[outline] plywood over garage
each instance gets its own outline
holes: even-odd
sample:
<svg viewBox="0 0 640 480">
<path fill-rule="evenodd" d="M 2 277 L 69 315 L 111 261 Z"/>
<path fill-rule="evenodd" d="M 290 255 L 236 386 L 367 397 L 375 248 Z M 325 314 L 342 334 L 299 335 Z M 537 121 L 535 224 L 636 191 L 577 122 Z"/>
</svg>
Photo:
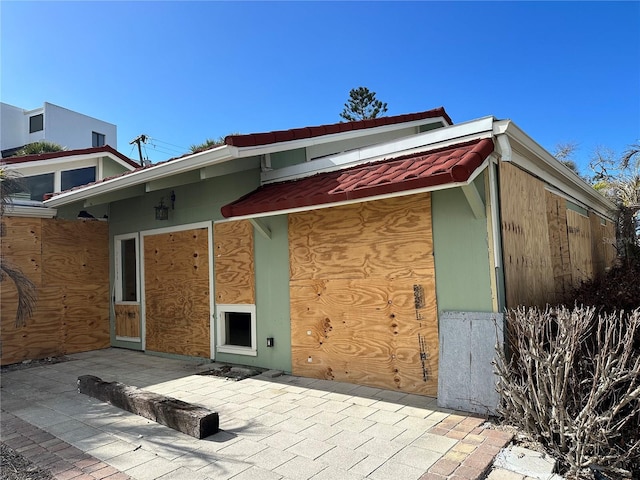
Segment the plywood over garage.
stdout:
<svg viewBox="0 0 640 480">
<path fill-rule="evenodd" d="M 155 235 L 145 235 L 144 240 L 144 266 L 146 345 L 146 350 L 210 358 L 210 319 L 208 230 L 204 228 L 193 229 Z"/>
<path fill-rule="evenodd" d="M 292 334 L 292 362 L 294 374 L 349 382 L 428 395 L 437 394 L 438 339 L 431 217 L 431 201 L 429 193 L 299 213 L 289 215 L 291 322 Z"/>
</svg>

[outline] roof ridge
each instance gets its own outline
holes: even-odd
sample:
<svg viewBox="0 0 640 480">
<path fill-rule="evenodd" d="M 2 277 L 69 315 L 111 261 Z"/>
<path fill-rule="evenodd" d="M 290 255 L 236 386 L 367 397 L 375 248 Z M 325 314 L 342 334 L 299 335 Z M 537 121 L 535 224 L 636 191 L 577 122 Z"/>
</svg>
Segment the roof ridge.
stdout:
<svg viewBox="0 0 640 480">
<path fill-rule="evenodd" d="M 242 147 L 258 146 L 289 141 L 316 137 L 325 135 L 365 129 L 388 125 L 400 124 L 429 118 L 442 117 L 452 126 L 453 122 L 442 106 L 433 109 L 414 113 L 368 119 L 350 122 L 342 122 L 282 130 L 236 135 L 225 136 L 224 143 L 231 146 Z"/>
</svg>

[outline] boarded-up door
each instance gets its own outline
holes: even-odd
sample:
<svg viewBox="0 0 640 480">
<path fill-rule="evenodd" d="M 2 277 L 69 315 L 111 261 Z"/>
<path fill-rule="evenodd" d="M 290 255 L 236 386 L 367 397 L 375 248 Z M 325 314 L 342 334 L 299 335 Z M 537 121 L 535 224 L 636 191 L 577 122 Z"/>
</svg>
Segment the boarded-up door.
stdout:
<svg viewBox="0 0 640 480">
<path fill-rule="evenodd" d="M 428 395 L 437 394 L 438 344 L 437 311 L 436 306 L 430 194 L 423 194 L 319 210 L 289 215 L 291 324 L 292 338 L 292 368 L 294 374 L 349 382 Z"/>
<path fill-rule="evenodd" d="M 210 323 L 209 262 L 208 229 L 204 228 L 193 229 L 155 235 L 144 236 L 144 267 L 146 350 L 210 358 Z"/>
</svg>

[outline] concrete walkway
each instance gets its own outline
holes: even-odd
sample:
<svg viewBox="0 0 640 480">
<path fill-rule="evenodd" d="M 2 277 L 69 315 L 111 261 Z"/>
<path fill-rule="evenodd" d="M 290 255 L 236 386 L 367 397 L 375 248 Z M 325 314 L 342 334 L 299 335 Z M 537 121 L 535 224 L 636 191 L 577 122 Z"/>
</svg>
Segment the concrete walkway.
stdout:
<svg viewBox="0 0 640 480">
<path fill-rule="evenodd" d="M 58 479 L 179 479 L 200 480 L 321 479 L 468 480 L 484 478 L 497 452 L 512 439 L 508 433 L 484 428 L 485 419 L 438 408 L 432 398 L 336 382 L 288 376 L 273 378 L 259 376 L 235 382 L 215 377 L 195 375 L 206 366 L 118 349 L 107 349 L 68 356 L 73 361 L 3 373 L 1 379 L 2 441 L 36 463 L 50 469 Z M 86 374 L 96 375 L 106 381 L 118 381 L 202 405 L 219 412 L 222 431 L 201 441 L 76 392 L 76 377 Z"/>
</svg>

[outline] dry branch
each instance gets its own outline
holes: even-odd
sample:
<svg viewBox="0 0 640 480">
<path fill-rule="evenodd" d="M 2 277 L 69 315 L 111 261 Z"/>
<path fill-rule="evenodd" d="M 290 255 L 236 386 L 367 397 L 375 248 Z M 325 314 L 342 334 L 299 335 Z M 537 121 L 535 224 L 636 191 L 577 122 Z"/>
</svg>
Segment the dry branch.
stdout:
<svg viewBox="0 0 640 480">
<path fill-rule="evenodd" d="M 509 319 L 507 339 L 511 356 L 509 360 L 501 350 L 497 351 L 496 371 L 499 378 L 497 388 L 502 400 L 498 411 L 506 421 L 519 427 L 554 453 L 567 468 L 567 478 L 576 477 L 590 467 L 596 467 L 601 471 L 628 478 L 639 473 L 640 453 L 640 352 L 633 347 L 640 334 L 640 308 L 629 314 L 604 314 L 596 317 L 593 308 L 577 308 L 570 310 L 564 308 L 542 311 L 535 309 L 520 309 L 512 311 Z"/>
</svg>

